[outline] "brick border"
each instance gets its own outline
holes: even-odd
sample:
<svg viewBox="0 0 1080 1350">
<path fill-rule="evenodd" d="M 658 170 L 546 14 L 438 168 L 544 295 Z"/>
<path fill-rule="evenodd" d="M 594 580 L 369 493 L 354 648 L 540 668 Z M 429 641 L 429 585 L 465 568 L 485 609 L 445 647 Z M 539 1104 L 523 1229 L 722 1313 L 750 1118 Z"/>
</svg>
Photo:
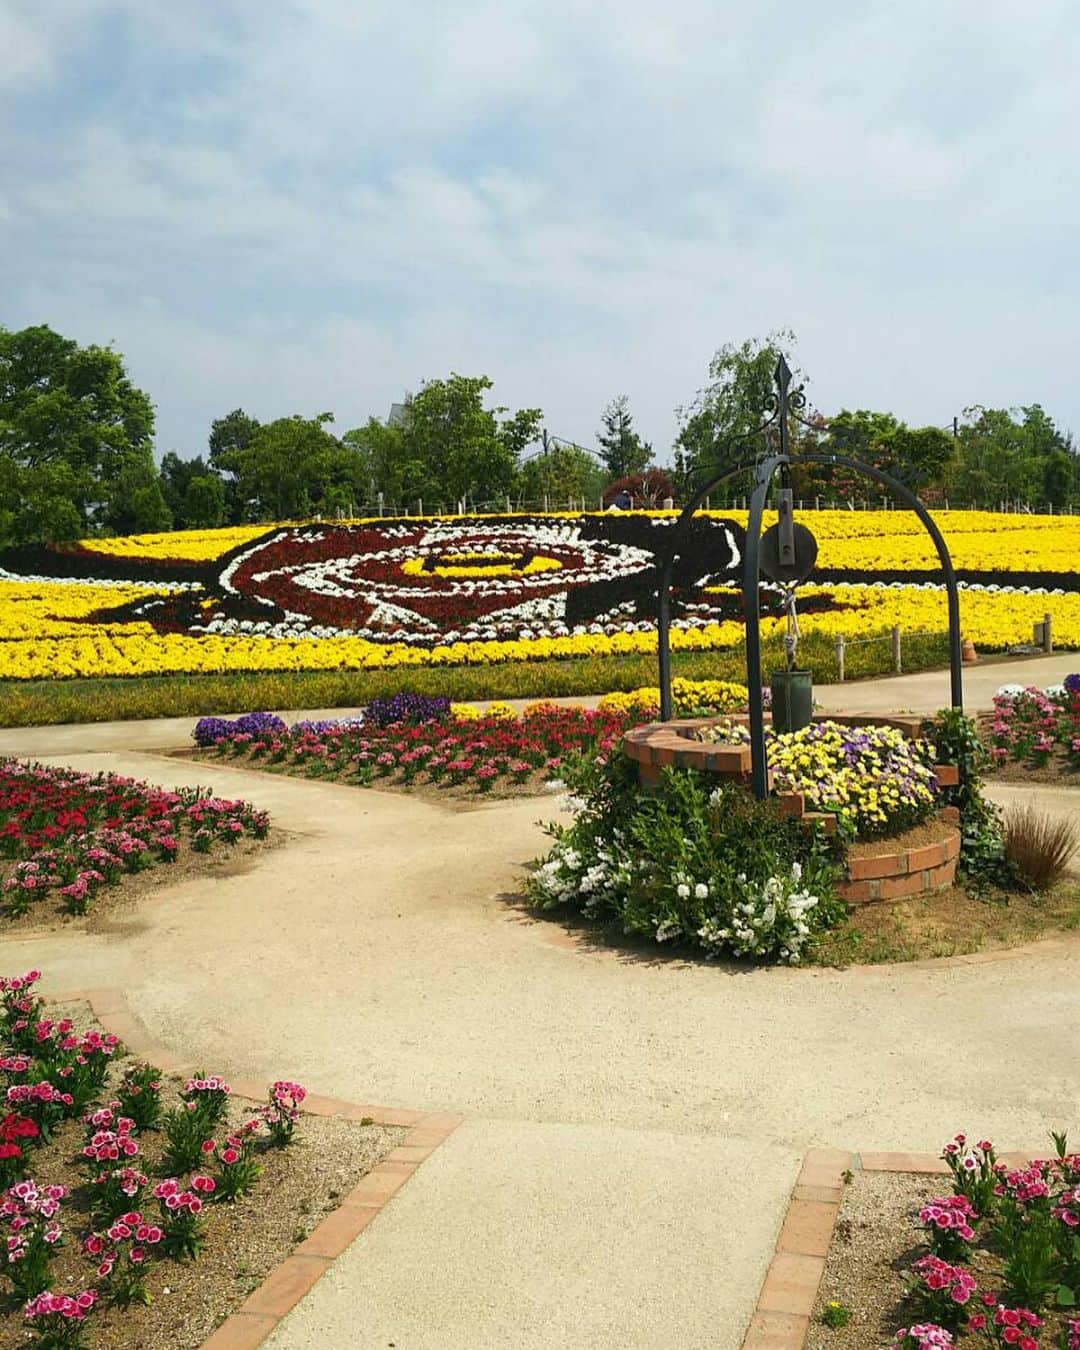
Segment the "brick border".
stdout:
<svg viewBox="0 0 1080 1350">
<path fill-rule="evenodd" d="M 270 1271 L 258 1287 L 203 1342 L 202 1350 L 256 1350 L 359 1235 L 363 1232 L 417 1169 L 461 1124 L 465 1117 L 451 1112 L 427 1112 L 352 1103 L 338 1098 L 309 1094 L 302 1109 L 308 1114 L 360 1122 L 368 1118 L 376 1125 L 408 1128 L 404 1141 L 382 1158 L 292 1252 Z M 48 1003 L 86 1001 L 101 1027 L 119 1037 L 129 1051 L 151 1060 L 169 1074 L 190 1074 L 193 1067 L 152 1043 L 121 990 L 91 988 L 47 996 Z M 256 1101 L 265 1100 L 270 1085 L 251 1080 L 231 1080 L 232 1095 Z"/>
<path fill-rule="evenodd" d="M 847 860 L 847 880 L 839 883 L 836 888 L 838 895 L 851 905 L 902 899 L 940 892 L 954 883 L 961 847 L 960 829 L 940 811 L 937 817 L 949 828 L 945 838 L 939 842 L 919 847 L 911 847 Z M 881 846 L 886 847 L 890 841 L 884 840 Z M 956 808 L 944 808 L 954 813 Z"/>
<path fill-rule="evenodd" d="M 860 1154 L 832 1148 L 813 1148 L 805 1155 L 747 1332 L 741 1350 L 804 1350 L 845 1187 L 844 1172 L 887 1172 L 912 1175 L 950 1174 L 943 1159 L 931 1154 L 896 1152 L 864 1152 Z M 1038 1150 L 1001 1154 L 998 1159 L 1010 1166 L 1027 1165 Z"/>
</svg>

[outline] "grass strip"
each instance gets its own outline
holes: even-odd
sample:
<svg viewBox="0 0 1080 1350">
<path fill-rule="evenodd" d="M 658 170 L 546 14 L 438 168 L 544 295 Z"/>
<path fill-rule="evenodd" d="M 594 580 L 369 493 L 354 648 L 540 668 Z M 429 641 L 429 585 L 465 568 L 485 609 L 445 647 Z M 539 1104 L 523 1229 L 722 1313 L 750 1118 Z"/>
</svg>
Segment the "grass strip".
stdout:
<svg viewBox="0 0 1080 1350">
<path fill-rule="evenodd" d="M 324 671 L 225 673 L 0 682 L 0 726 L 7 727 L 236 713 L 259 710 L 352 707 L 402 691 L 446 695 L 457 701 L 575 696 L 657 685 L 656 656 L 608 656 L 473 666 Z M 672 653 L 673 674 L 688 678 L 746 681 L 745 645 L 719 651 Z M 879 641 L 849 645 L 845 658 L 846 678 L 854 679 L 891 674 L 891 650 L 887 632 Z M 948 664 L 948 639 L 945 633 L 904 639 L 903 658 L 906 672 L 939 668 Z M 810 634 L 800 642 L 799 664 L 811 669 L 816 683 L 833 683 L 838 675 L 834 641 L 829 636 Z M 779 642 L 766 642 L 761 649 L 765 674 L 784 665 Z"/>
</svg>

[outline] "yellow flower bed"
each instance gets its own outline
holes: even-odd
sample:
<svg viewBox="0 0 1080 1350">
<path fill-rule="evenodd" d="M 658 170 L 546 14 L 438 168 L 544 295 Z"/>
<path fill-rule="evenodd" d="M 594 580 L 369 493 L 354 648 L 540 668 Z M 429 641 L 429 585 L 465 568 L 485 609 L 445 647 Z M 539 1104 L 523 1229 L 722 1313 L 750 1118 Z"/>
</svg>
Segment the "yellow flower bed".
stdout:
<svg viewBox="0 0 1080 1350">
<path fill-rule="evenodd" d="M 165 592 L 153 583 L 112 584 L 0 579 L 0 680 L 265 670 L 283 671 L 425 667 L 655 652 L 655 632 L 635 631 L 448 643 L 432 647 L 375 641 L 349 634 L 313 638 L 159 632 L 142 620 L 86 621 L 93 613 Z M 1006 515 L 982 512 L 938 512 L 957 568 L 1076 572 L 1080 567 L 1080 518 Z M 939 587 L 802 586 L 802 633 L 854 639 L 898 626 L 905 632 L 943 632 L 947 626 L 945 594 Z M 803 515 L 819 539 L 821 567 L 907 570 L 937 567 L 932 545 L 911 513 L 823 511 Z M 1055 642 L 1062 648 L 1080 648 L 1080 593 L 1032 594 L 964 589 L 961 595 L 962 629 L 980 648 L 999 649 L 1031 640 L 1033 624 L 1049 612 L 1053 617 Z M 85 549 L 123 559 L 208 561 L 269 531 L 266 525 L 88 541 Z M 686 652 L 732 648 L 743 639 L 742 622 L 726 620 L 672 630 L 672 648 Z M 763 636 L 779 635 L 785 624 L 780 616 L 763 619 Z M 834 607 L 823 613 L 809 612 L 814 596 L 830 596 Z M 745 512 L 712 513 L 744 522 Z"/>
<path fill-rule="evenodd" d="M 693 680 L 677 677 L 672 680 L 672 694 L 676 715 L 686 716 L 704 708 L 720 713 L 743 711 L 747 707 L 748 691 L 745 685 L 722 680 Z M 599 704 L 600 710 L 640 715 L 659 710 L 660 692 L 658 687 L 641 687 L 632 691 L 610 693 L 601 698 Z"/>
</svg>

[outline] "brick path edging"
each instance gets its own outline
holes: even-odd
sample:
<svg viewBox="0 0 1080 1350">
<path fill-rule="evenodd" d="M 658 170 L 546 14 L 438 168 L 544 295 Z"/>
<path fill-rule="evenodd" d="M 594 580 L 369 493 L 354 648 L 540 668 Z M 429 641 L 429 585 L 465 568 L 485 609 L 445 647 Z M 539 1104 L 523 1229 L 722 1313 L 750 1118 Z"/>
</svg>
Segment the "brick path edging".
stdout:
<svg viewBox="0 0 1080 1350">
<path fill-rule="evenodd" d="M 203 1343 L 202 1350 L 256 1350 L 361 1232 L 366 1228 L 415 1171 L 461 1124 L 464 1117 L 450 1112 L 425 1112 L 352 1103 L 341 1099 L 309 1094 L 302 1109 L 309 1114 L 358 1121 L 370 1119 L 376 1125 L 408 1128 L 404 1141 L 381 1159 L 299 1245 L 273 1269 L 237 1310 L 230 1314 Z M 130 1052 L 148 1059 L 169 1074 L 190 1075 L 193 1067 L 152 1043 L 120 990 L 90 989 L 49 996 L 49 1002 L 86 1001 L 102 1027 L 118 1037 Z M 232 1095 L 258 1101 L 267 1100 L 269 1085 L 250 1080 L 232 1080 Z"/>
<path fill-rule="evenodd" d="M 865 1152 L 858 1154 L 837 1149 L 814 1148 L 804 1158 L 750 1324 L 742 1344 L 742 1350 L 804 1350 L 845 1187 L 844 1172 L 888 1172 L 913 1175 L 950 1174 L 942 1158 L 929 1154 L 893 1152 Z M 1000 1154 L 1000 1160 L 1012 1166 L 1026 1166 L 1038 1151 Z"/>
</svg>

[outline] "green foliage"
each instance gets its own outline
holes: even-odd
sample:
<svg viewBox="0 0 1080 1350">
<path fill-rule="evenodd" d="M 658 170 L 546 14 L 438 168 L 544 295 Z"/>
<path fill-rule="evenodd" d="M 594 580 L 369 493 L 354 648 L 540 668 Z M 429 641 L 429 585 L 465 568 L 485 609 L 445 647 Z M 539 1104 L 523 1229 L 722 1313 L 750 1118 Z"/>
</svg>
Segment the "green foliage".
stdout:
<svg viewBox="0 0 1080 1350">
<path fill-rule="evenodd" d="M 956 806 L 960 811 L 961 850 L 958 870 L 976 887 L 990 885 L 1008 887 L 1016 883 L 1016 872 L 1006 857 L 1004 829 L 999 808 L 985 796 L 983 789 L 984 775 L 990 763 L 989 751 L 979 736 L 975 722 L 958 709 L 943 709 L 933 721 L 927 724 L 927 730 L 936 748 L 938 762 L 954 764 L 959 768 L 959 786 L 942 790 L 942 804 Z"/>
<path fill-rule="evenodd" d="M 218 462 L 235 476 L 235 492 L 247 517 L 257 520 L 288 520 L 316 513 L 331 513 L 339 506 L 346 506 L 363 495 L 364 469 L 362 458 L 353 447 L 342 444 L 326 427 L 334 418 L 328 411 L 309 419 L 294 414 L 254 428 L 242 447 L 218 451 Z"/>
<path fill-rule="evenodd" d="M 1019 500 L 1034 503 L 1049 499 L 1057 507 L 1080 500 L 1080 462 L 1069 438 L 1063 435 L 1038 403 L 1010 409 L 992 409 L 976 406 L 966 409 L 959 430 L 956 460 L 946 482 L 955 497 L 971 504 L 994 506 L 1001 500 Z"/>
<path fill-rule="evenodd" d="M 189 528 L 214 528 L 224 524 L 226 509 L 226 490 L 222 479 L 215 474 L 203 474 L 190 478 L 184 497 L 182 509 L 184 525 Z"/>
<path fill-rule="evenodd" d="M 604 486 L 606 474 L 590 454 L 578 446 L 560 442 L 549 442 L 544 452 L 535 456 L 522 465 L 517 485 L 517 492 L 523 500 L 533 505 L 547 498 L 552 510 L 583 499 L 594 506 Z"/>
<path fill-rule="evenodd" d="M 763 443 L 753 435 L 764 419 L 763 410 L 775 391 L 774 376 L 780 354 L 789 354 L 796 341 L 794 333 L 780 329 L 763 339 L 750 338 L 738 346 L 727 342 L 717 350 L 709 366 L 709 383 L 685 406 L 677 410 L 682 424 L 676 442 L 676 469 L 684 479 L 691 473 L 707 476 L 760 451 Z"/>
<path fill-rule="evenodd" d="M 137 456 L 131 455 L 117 473 L 105 504 L 103 518 L 105 525 L 115 534 L 167 531 L 172 527 L 172 515 L 166 502 L 149 447 Z"/>
<path fill-rule="evenodd" d="M 506 407 L 485 408 L 484 395 L 494 386 L 488 377 L 470 377 L 454 373 L 444 380 L 430 380 L 407 399 L 399 422 L 388 426 L 372 418 L 364 426 L 347 431 L 342 441 L 358 455 L 364 500 L 371 504 L 381 493 L 388 506 L 404 506 L 423 501 L 427 509 L 452 508 L 461 499 L 469 506 L 497 502 L 515 487 L 522 452 L 540 436 L 540 409 L 522 409 L 505 418 Z"/>
<path fill-rule="evenodd" d="M 226 523 L 228 507 L 226 482 L 213 466 L 200 456 L 185 460 L 171 451 L 163 456 L 160 467 L 160 483 L 165 502 L 172 516 L 174 527 L 178 529 L 203 528 L 215 528 Z"/>
<path fill-rule="evenodd" d="M 652 448 L 650 444 L 643 442 L 634 428 L 627 395 L 621 394 L 611 400 L 602 413 L 602 430 L 596 435 L 601 448 L 601 456 L 611 478 L 616 479 L 630 475 L 643 473 L 652 463 Z"/>
<path fill-rule="evenodd" d="M 94 510 L 133 509 L 132 496 L 147 484 L 133 480 L 148 468 L 152 480 L 153 409 L 148 396 L 129 382 L 120 354 L 99 346 L 82 347 L 42 324 L 14 332 L 0 327 L 0 486 L 4 489 L 0 511 L 0 538 L 14 543 L 64 540 L 85 532 L 94 519 Z M 137 504 L 141 512 L 155 515 L 158 503 L 144 495 Z M 114 508 L 114 498 L 124 498 L 124 507 Z"/>
<path fill-rule="evenodd" d="M 757 802 L 744 787 L 687 770 L 666 769 L 654 790 L 639 785 L 635 764 L 617 750 L 607 758 L 586 758 L 563 770 L 579 805 L 571 826 L 551 826 L 555 846 L 528 879 L 529 897 L 542 908 L 570 905 L 592 919 L 659 942 L 680 940 L 714 955 L 724 952 L 772 961 L 797 962 L 814 933 L 832 927 L 846 912 L 832 890 L 838 870 L 837 847 L 822 834 L 780 814 L 774 802 Z"/>
<path fill-rule="evenodd" d="M 839 1329 L 848 1325 L 854 1316 L 854 1312 L 852 1308 L 835 1300 L 830 1300 L 825 1306 L 821 1315 L 821 1320 L 823 1324 L 831 1329 Z"/>
<path fill-rule="evenodd" d="M 825 450 L 861 460 L 915 487 L 940 483 L 952 460 L 954 445 L 952 437 L 939 427 L 911 428 L 890 413 L 843 410 L 830 419 L 820 447 Z M 826 482 L 832 481 L 827 472 L 823 477 Z M 862 494 L 866 486 L 860 485 L 857 490 Z"/>
</svg>

